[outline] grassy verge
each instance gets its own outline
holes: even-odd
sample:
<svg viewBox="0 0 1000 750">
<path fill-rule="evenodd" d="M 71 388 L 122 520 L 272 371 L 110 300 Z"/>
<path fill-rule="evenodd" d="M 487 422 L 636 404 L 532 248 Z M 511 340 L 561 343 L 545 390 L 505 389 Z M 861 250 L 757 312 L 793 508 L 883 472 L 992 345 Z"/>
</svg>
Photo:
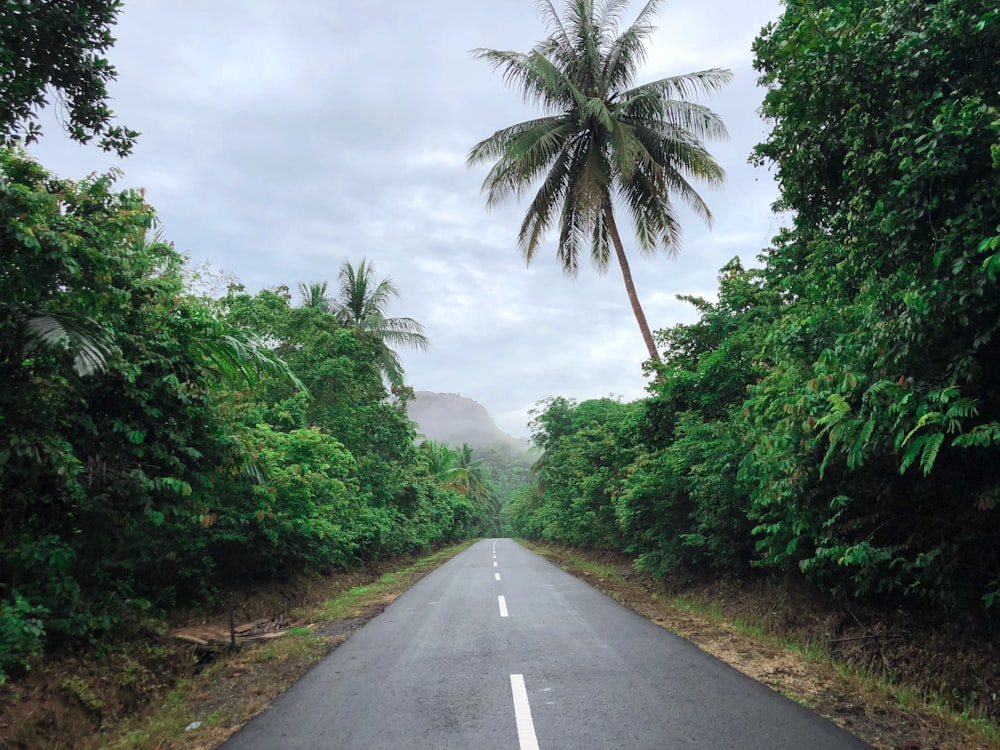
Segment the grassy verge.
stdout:
<svg viewBox="0 0 1000 750">
<path fill-rule="evenodd" d="M 700 587 L 693 592 L 678 593 L 667 586 L 633 570 L 628 560 L 564 547 L 518 540 L 521 544 L 594 586 L 644 617 L 686 639 L 740 671 L 845 728 L 880 750 L 936 748 L 940 750 L 1000 750 L 1000 734 L 996 725 L 971 706 L 955 711 L 953 696 L 927 691 L 886 677 L 886 672 L 872 673 L 831 655 L 827 642 L 816 637 L 816 627 L 785 627 L 778 630 L 753 614 L 787 606 L 800 610 L 810 605 L 789 592 L 753 588 L 735 589 L 732 583 Z M 815 623 L 821 615 L 797 611 L 797 623 Z M 956 644 L 955 653 L 962 652 L 961 644 Z"/>
</svg>

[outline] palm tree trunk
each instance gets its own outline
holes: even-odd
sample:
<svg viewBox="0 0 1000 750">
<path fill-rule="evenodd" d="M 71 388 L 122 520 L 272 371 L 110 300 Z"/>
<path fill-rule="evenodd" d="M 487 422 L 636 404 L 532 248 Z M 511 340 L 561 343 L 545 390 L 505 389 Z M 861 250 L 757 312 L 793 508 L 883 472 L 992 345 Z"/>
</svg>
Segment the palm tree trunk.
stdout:
<svg viewBox="0 0 1000 750">
<path fill-rule="evenodd" d="M 611 238 L 622 273 L 628 297 L 645 343 L 651 360 L 660 364 L 661 360 L 643 310 L 639 301 L 628 262 L 611 208 L 609 199 L 605 212 L 605 216 Z"/>
</svg>

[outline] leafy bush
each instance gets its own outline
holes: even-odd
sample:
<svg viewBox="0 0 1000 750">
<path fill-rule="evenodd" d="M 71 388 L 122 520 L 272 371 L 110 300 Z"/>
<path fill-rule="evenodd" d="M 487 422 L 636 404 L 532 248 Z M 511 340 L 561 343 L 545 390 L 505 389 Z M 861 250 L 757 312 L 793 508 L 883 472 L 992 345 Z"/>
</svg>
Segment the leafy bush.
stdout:
<svg viewBox="0 0 1000 750">
<path fill-rule="evenodd" d="M 45 608 L 33 605 L 14 590 L 10 600 L 0 601 L 0 685 L 4 684 L 10 675 L 29 669 L 29 659 L 41 652 L 45 634 L 42 618 L 49 612 Z"/>
</svg>

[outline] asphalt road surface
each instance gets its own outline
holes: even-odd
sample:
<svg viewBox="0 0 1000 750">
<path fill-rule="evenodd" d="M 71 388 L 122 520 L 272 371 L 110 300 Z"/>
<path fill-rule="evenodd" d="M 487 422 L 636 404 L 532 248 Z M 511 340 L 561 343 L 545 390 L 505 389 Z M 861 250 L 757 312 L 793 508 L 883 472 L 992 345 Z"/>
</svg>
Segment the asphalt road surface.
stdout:
<svg viewBox="0 0 1000 750">
<path fill-rule="evenodd" d="M 648 621 L 508 539 L 481 541 L 424 578 L 307 674 L 225 744 L 226 750 L 391 750 L 397 748 L 412 750 L 673 750 L 686 747 L 707 750 L 843 750 L 869 747 L 854 737 Z"/>
</svg>

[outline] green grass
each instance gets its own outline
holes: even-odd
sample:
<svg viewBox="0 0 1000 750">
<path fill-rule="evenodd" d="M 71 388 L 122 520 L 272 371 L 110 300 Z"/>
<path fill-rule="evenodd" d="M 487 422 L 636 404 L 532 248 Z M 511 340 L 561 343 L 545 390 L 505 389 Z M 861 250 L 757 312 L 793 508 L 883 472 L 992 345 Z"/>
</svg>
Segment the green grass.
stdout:
<svg viewBox="0 0 1000 750">
<path fill-rule="evenodd" d="M 442 560 L 450 558 L 463 551 L 479 540 L 475 539 L 450 546 L 427 556 L 399 570 L 383 574 L 376 582 L 350 589 L 323 604 L 313 615 L 314 618 L 330 620 L 346 619 L 357 615 L 360 609 L 389 591 L 405 577 L 430 567 L 436 567 Z"/>
<path fill-rule="evenodd" d="M 351 589 L 323 604 L 316 614 L 320 618 L 327 620 L 345 619 L 350 616 L 350 612 L 357 609 L 359 605 L 373 595 L 380 589 L 384 590 L 388 588 L 388 584 L 368 584 Z"/>
<path fill-rule="evenodd" d="M 620 580 L 621 577 L 616 568 L 612 565 L 591 561 L 584 558 L 574 557 L 570 557 L 570 563 L 578 569 L 607 580 Z"/>
<path fill-rule="evenodd" d="M 566 558 L 568 564 L 561 567 L 568 571 L 570 567 L 607 580 L 621 580 L 621 576 L 614 565 L 593 561 L 583 556 L 569 555 Z M 537 544 L 528 539 L 520 538 L 514 538 L 515 542 L 528 549 L 540 553 L 548 548 L 543 544 Z"/>
</svg>

